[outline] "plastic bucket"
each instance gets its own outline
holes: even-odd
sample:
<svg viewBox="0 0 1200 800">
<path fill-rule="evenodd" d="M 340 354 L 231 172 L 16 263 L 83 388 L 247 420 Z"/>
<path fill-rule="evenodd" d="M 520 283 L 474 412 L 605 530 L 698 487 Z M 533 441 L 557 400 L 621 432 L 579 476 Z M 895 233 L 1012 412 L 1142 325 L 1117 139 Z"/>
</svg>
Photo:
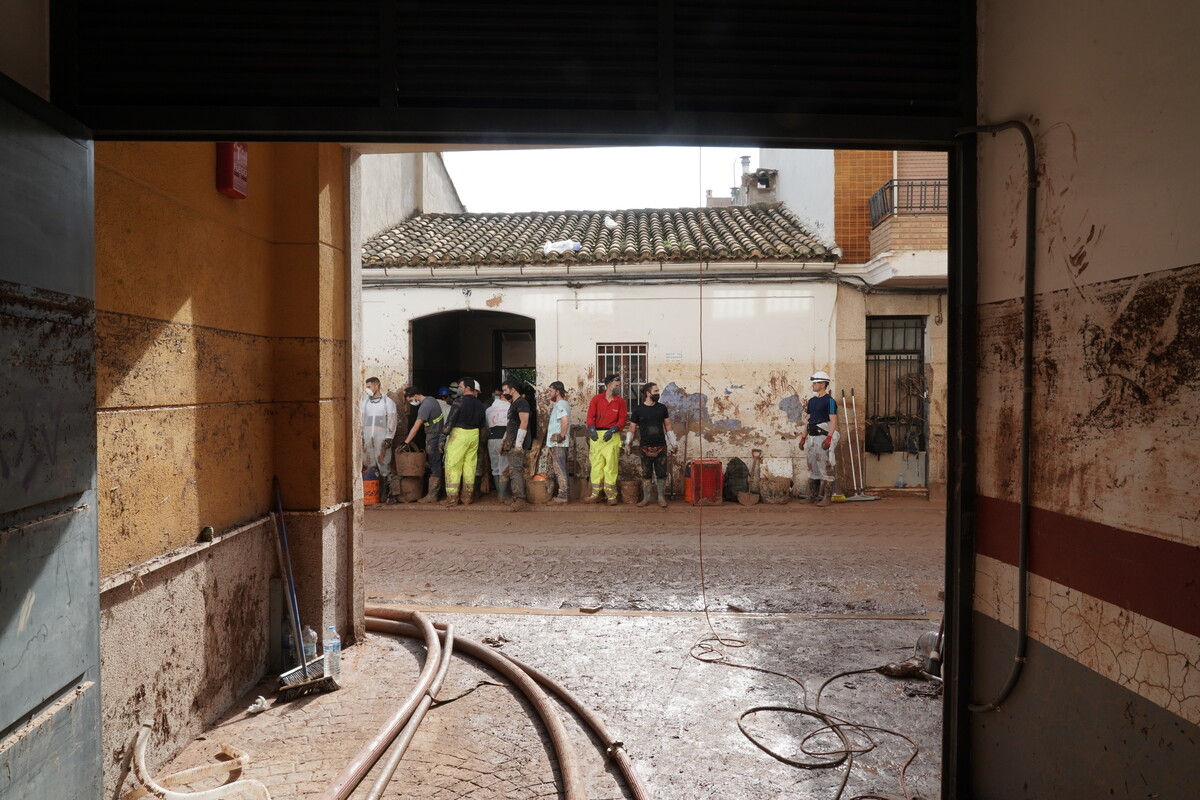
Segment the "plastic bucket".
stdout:
<svg viewBox="0 0 1200 800">
<path fill-rule="evenodd" d="M 549 481 L 535 481 L 531 480 L 526 482 L 526 496 L 527 502 L 534 504 L 545 504 L 550 500 L 549 491 L 551 484 Z"/>
<path fill-rule="evenodd" d="M 632 480 L 627 481 L 620 481 L 618 485 L 621 502 L 627 504 L 636 504 L 640 499 L 640 481 Z"/>
<path fill-rule="evenodd" d="M 772 504 L 786 504 L 790 500 L 792 480 L 788 478 L 772 477 L 761 481 L 761 499 L 763 503 Z"/>
<path fill-rule="evenodd" d="M 373 505 L 379 503 L 380 483 L 378 479 L 363 479 L 363 498 L 364 506 Z"/>
</svg>

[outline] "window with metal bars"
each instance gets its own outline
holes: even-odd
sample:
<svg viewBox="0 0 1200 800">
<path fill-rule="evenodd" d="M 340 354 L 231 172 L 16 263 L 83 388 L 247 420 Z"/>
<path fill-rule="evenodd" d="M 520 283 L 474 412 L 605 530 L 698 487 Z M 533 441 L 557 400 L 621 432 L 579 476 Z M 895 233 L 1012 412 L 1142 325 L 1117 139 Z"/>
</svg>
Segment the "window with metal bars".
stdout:
<svg viewBox="0 0 1200 800">
<path fill-rule="evenodd" d="M 647 351 L 649 346 L 645 343 L 598 343 L 596 347 L 597 357 L 597 392 L 604 392 L 603 378 L 607 375 L 616 374 L 621 378 L 620 395 L 625 398 L 630 411 L 641 401 L 639 396 L 642 385 L 648 380 Z"/>
<path fill-rule="evenodd" d="M 925 450 L 928 396 L 924 362 L 926 317 L 873 316 L 867 318 L 867 345 L 866 356 L 867 378 L 867 422 L 887 425 L 896 452 Z"/>
</svg>

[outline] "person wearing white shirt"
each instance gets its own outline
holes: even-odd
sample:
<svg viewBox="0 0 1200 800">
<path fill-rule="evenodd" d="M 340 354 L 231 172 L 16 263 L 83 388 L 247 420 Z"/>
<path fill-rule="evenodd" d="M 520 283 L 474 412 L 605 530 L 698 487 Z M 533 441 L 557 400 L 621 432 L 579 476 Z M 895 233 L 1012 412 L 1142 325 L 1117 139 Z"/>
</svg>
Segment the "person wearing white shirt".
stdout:
<svg viewBox="0 0 1200 800">
<path fill-rule="evenodd" d="M 383 485 L 387 484 L 386 480 L 391 472 L 392 443 L 399 421 L 398 409 L 394 401 L 382 392 L 380 379 L 371 376 L 366 382 L 366 393 L 361 404 L 363 448 L 363 470 L 374 468 Z"/>
<path fill-rule="evenodd" d="M 557 484 L 557 496 L 549 502 L 558 505 L 569 503 L 568 464 L 568 457 L 570 441 L 570 407 L 566 398 L 567 391 L 562 381 L 554 381 L 549 386 L 549 394 L 552 405 L 547 426 L 547 434 L 546 445 Z"/>
<path fill-rule="evenodd" d="M 511 404 L 502 397 L 496 397 L 491 404 L 485 411 L 485 422 L 488 428 L 488 450 L 493 480 L 497 488 L 498 497 L 503 504 L 509 500 L 509 481 L 500 477 L 507 459 L 499 452 L 505 433 L 509 411 Z"/>
</svg>

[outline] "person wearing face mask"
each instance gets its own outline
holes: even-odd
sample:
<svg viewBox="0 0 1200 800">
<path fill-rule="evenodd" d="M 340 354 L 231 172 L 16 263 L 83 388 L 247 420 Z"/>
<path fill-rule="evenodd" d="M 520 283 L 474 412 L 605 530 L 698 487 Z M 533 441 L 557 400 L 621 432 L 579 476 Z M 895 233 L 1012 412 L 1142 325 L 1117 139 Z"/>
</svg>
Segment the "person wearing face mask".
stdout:
<svg viewBox="0 0 1200 800">
<path fill-rule="evenodd" d="M 446 507 L 452 507 L 459 504 L 468 505 L 472 504 L 480 430 L 485 425 L 485 408 L 478 398 L 479 383 L 470 378 L 463 378 L 459 383 L 459 396 L 453 403 L 445 424 L 446 438 L 444 469 L 444 483 L 447 496 Z"/>
<path fill-rule="evenodd" d="M 382 392 L 380 379 L 371 376 L 366 382 L 366 393 L 361 404 L 363 451 L 363 469 L 374 468 L 383 485 L 387 485 L 387 479 L 391 472 L 390 466 L 392 442 L 399 422 L 398 408 L 393 400 Z"/>
<path fill-rule="evenodd" d="M 586 418 L 590 438 L 589 455 L 591 464 L 590 479 L 591 494 L 583 500 L 586 504 L 599 502 L 601 492 L 605 493 L 609 505 L 615 506 L 618 502 L 617 484 L 620 448 L 620 430 L 626 426 L 628 411 L 625 399 L 619 395 L 621 380 L 618 374 L 605 375 L 603 382 L 604 391 L 595 395 L 590 402 Z"/>
<path fill-rule="evenodd" d="M 637 505 L 645 508 L 651 501 L 651 487 L 656 488 L 658 505 L 663 508 L 667 507 L 665 488 L 666 468 L 665 463 L 667 451 L 674 451 L 677 445 L 667 407 L 661 403 L 658 384 L 648 383 L 642 387 L 642 401 L 630 415 L 630 430 L 625 433 L 625 450 L 628 455 L 634 433 L 639 434 L 639 452 L 643 471 L 642 490 L 643 498 Z"/>
<path fill-rule="evenodd" d="M 814 394 L 806 403 L 807 419 L 805 432 L 800 441 L 800 447 L 805 454 L 809 473 L 810 500 L 820 507 L 826 507 L 831 504 L 834 476 L 835 454 L 840 435 L 837 429 L 838 419 L 836 400 L 827 392 L 832 378 L 824 371 L 817 371 L 810 377 L 811 387 Z"/>
<path fill-rule="evenodd" d="M 488 433 L 488 451 L 491 470 L 500 502 L 505 505 L 510 501 L 509 480 L 502 475 L 507 457 L 501 455 L 500 448 L 505 435 L 510 405 L 497 390 L 491 405 L 486 409 L 485 416 Z"/>
<path fill-rule="evenodd" d="M 405 400 L 417 409 L 416 418 L 404 441 L 404 446 L 410 446 L 423 428 L 425 433 L 425 451 L 431 472 L 428 493 L 417 502 L 430 503 L 436 502 L 441 487 L 443 471 L 444 427 L 445 418 L 441 406 L 436 398 L 424 395 L 413 387 L 407 387 L 404 391 Z"/>
<path fill-rule="evenodd" d="M 500 446 L 500 453 L 506 458 L 505 467 L 502 472 L 502 479 L 507 479 L 512 493 L 512 501 L 509 505 L 509 511 L 520 511 L 526 506 L 525 481 L 525 447 L 529 434 L 531 408 L 529 403 L 522 393 L 523 387 L 517 382 L 510 379 L 501 384 L 502 398 L 510 404 L 505 434 Z"/>
</svg>

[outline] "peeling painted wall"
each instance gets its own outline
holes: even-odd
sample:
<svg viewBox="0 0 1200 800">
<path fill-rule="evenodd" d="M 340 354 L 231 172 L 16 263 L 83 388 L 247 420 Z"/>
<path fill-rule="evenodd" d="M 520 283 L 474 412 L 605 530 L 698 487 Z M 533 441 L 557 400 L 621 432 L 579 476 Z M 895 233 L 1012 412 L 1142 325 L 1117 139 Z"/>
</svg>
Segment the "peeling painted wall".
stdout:
<svg viewBox="0 0 1200 800">
<path fill-rule="evenodd" d="M 572 422 L 582 425 L 589 399 L 597 390 L 596 343 L 645 342 L 648 346 L 649 379 L 659 383 L 680 439 L 680 456 L 745 460 L 749 465 L 752 449 L 762 449 L 763 456 L 792 459 L 794 480 L 807 481 L 807 473 L 798 449 L 800 404 L 811 394 L 807 378 L 819 368 L 835 376 L 835 394 L 861 380 L 866 305 L 861 299 L 843 307 L 843 295 L 861 296 L 827 281 L 789 285 L 723 284 L 698 287 L 694 284 L 596 287 L 506 287 L 475 291 L 469 296 L 457 288 L 364 289 L 364 372 L 378 375 L 386 386 L 403 386 L 413 370 L 410 330 L 411 319 L 436 313 L 474 309 L 515 313 L 535 319 L 538 372 L 542 383 L 561 379 L 571 392 Z M 843 332 L 858 341 L 857 350 L 842 343 Z M 933 302 L 919 298 L 921 309 Z M 944 368 L 944 344 L 938 362 Z M 944 409 L 940 431 L 944 437 Z"/>
<path fill-rule="evenodd" d="M 1084 16 L 1067 6 L 1020 1 L 980 4 L 980 115 L 988 124 L 1016 118 L 1031 126 L 1038 152 L 1037 274 L 1035 307 L 1030 635 L 1050 655 L 1031 660 L 1002 711 L 973 718 L 973 779 L 980 798 L 1077 794 L 1077 776 L 1025 754 L 1063 751 L 1065 763 L 1113 763 L 1089 777 L 1088 795 L 1178 796 L 1179 776 L 1194 775 L 1196 744 L 1200 738 L 1200 504 L 1200 461 L 1194 445 L 1200 398 L 1200 231 L 1189 216 L 1200 204 L 1200 185 L 1192 168 L 1200 107 L 1180 100 L 1200 82 L 1200 63 L 1190 54 L 1200 25 L 1191 3 L 1167 2 L 1135 7 L 1113 2 L 1093 4 Z M 1011 647 L 1015 602 L 1022 303 L 1025 198 L 1024 153 L 1018 136 L 1003 134 L 979 140 L 979 407 L 976 596 L 977 657 L 993 659 Z M 996 663 L 978 665 L 977 700 L 998 689 Z M 1100 722 L 1091 711 L 1097 708 L 1125 709 Z M 1012 763 L 1028 765 L 1014 776 Z"/>
</svg>

